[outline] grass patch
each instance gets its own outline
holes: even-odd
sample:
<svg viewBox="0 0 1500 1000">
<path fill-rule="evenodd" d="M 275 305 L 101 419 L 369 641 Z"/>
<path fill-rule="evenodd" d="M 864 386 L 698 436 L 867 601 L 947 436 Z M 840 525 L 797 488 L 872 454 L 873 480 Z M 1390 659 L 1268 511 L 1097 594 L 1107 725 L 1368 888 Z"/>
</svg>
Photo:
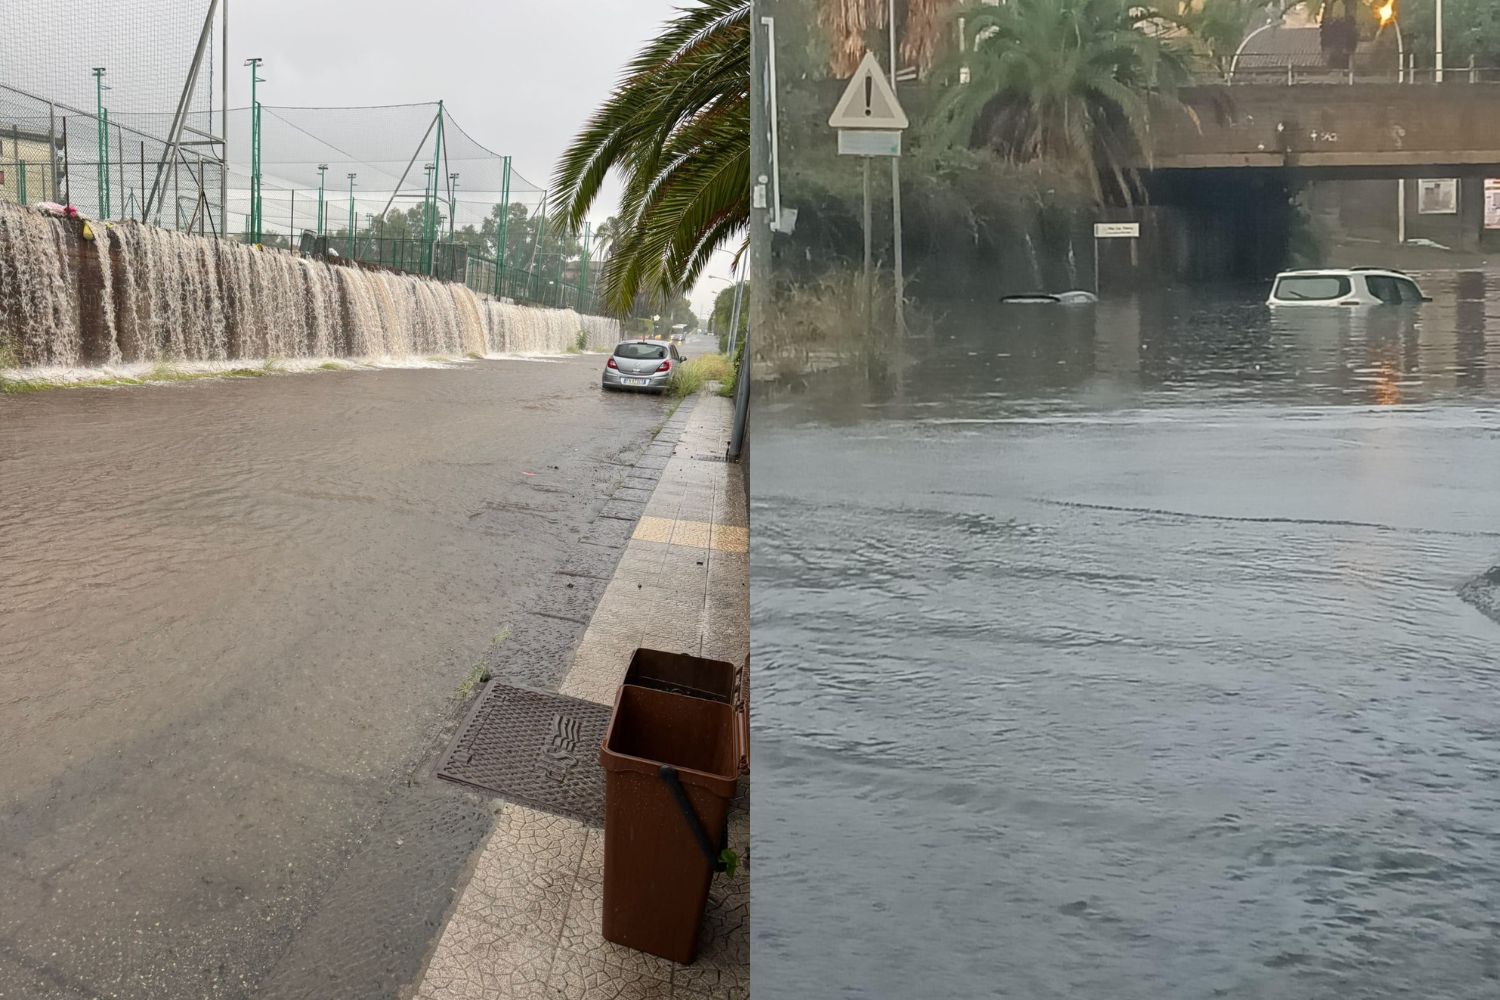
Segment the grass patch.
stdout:
<svg viewBox="0 0 1500 1000">
<path fill-rule="evenodd" d="M 468 352 L 464 355 L 466 359 L 475 360 L 483 360 L 485 356 L 477 352 Z"/>
<path fill-rule="evenodd" d="M 725 355 L 714 354 L 695 357 L 678 366 L 673 375 L 670 392 L 676 397 L 683 398 L 697 393 L 708 383 L 714 381 L 723 381 L 732 377 L 733 369 Z"/>
<path fill-rule="evenodd" d="M 326 371 L 340 371 L 349 369 L 349 365 L 334 361 L 327 361 L 318 365 L 318 369 Z"/>
<path fill-rule="evenodd" d="M 583 353 L 587 350 L 588 342 L 588 334 L 586 330 L 580 329 L 575 340 L 576 353 Z"/>
<path fill-rule="evenodd" d="M 493 675 L 484 663 L 475 663 L 468 676 L 458 689 L 459 700 L 467 700 L 478 686 L 488 682 Z"/>
<path fill-rule="evenodd" d="M 474 665 L 468 675 L 458 689 L 457 695 L 461 701 L 466 701 L 478 687 L 490 681 L 493 675 L 487 664 L 495 649 L 510 637 L 511 629 L 507 626 L 497 631 L 492 638 L 484 657 Z"/>
</svg>

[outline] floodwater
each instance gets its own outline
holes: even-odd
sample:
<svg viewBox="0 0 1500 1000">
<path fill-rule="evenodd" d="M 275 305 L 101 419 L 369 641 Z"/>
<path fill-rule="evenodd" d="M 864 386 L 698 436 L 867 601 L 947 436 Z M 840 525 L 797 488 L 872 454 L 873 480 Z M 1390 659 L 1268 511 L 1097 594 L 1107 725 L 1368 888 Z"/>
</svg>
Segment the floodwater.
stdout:
<svg viewBox="0 0 1500 1000">
<path fill-rule="evenodd" d="M 1415 311 L 1269 313 L 1259 287 L 1119 302 L 1076 313 L 1041 307 L 957 309 L 911 345 L 913 364 L 877 385 L 833 374 L 761 395 L 757 413 L 752 545 L 756 903 L 752 976 L 757 1000 L 788 998 L 1488 998 L 1500 995 L 1500 625 L 1490 618 L 1500 562 L 1500 273 L 1422 276 L 1433 302 Z"/>
<path fill-rule="evenodd" d="M 572 584 L 558 574 L 623 467 L 664 415 L 658 400 L 599 393 L 597 357 L 555 362 L 479 362 L 450 369 L 329 372 L 124 389 L 79 389 L 0 398 L 0 997 L 19 1000 L 213 1000 L 250 997 L 367 1000 L 401 996 L 422 961 L 471 849 L 485 833 L 492 805 L 430 779 L 431 761 L 476 666 L 497 666 L 516 649 L 534 672 L 565 665 L 570 621 L 535 614 Z"/>
</svg>

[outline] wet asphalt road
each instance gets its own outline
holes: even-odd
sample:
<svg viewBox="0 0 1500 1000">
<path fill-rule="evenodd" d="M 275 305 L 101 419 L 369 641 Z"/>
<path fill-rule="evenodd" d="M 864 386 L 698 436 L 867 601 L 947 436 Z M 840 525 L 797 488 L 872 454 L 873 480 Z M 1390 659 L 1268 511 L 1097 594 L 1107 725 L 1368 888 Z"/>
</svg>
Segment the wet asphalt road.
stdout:
<svg viewBox="0 0 1500 1000">
<path fill-rule="evenodd" d="M 432 759 L 461 705 L 457 691 L 474 669 L 520 649 L 518 671 L 545 674 L 565 653 L 586 607 L 560 617 L 529 612 L 557 605 L 563 565 L 580 566 L 580 535 L 665 415 L 659 399 L 599 393 L 596 358 L 552 362 L 482 362 L 451 369 L 337 372 L 120 390 L 79 390 L 0 399 L 0 998 L 32 1000 L 383 996 L 416 970 L 467 853 L 487 828 L 490 804 L 428 779 Z M 605 577 L 614 554 L 601 548 L 581 557 Z"/>
</svg>

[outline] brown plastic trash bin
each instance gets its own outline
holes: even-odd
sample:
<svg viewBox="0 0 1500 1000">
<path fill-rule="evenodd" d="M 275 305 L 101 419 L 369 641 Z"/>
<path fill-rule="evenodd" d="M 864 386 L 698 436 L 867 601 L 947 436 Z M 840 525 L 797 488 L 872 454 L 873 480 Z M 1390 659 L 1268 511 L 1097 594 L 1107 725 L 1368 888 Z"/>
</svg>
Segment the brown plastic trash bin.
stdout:
<svg viewBox="0 0 1500 1000">
<path fill-rule="evenodd" d="M 633 675 L 620 688 L 600 759 L 605 772 L 605 860 L 602 933 L 606 940 L 685 964 L 694 960 L 711 878 L 722 867 L 718 858 L 725 845 L 728 810 L 746 761 L 748 730 L 744 682 L 732 664 L 640 650 L 632 660 Z M 721 690 L 732 692 L 727 698 L 695 697 L 680 690 L 693 687 L 703 693 Z"/>
<path fill-rule="evenodd" d="M 734 701 L 739 672 L 733 664 L 684 654 L 666 652 L 645 648 L 637 648 L 633 654 L 623 683 L 698 697 L 729 704 Z"/>
</svg>

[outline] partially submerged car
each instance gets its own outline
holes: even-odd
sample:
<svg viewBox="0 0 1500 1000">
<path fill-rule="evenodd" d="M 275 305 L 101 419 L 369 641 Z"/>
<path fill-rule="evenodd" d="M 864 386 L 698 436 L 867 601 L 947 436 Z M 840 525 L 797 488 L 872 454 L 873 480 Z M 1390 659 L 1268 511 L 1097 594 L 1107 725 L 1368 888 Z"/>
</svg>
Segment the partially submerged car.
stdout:
<svg viewBox="0 0 1500 1000">
<path fill-rule="evenodd" d="M 1286 271 L 1277 276 L 1268 300 L 1270 306 L 1362 306 L 1418 304 L 1429 300 L 1410 277 L 1398 270 L 1369 267 Z"/>
<path fill-rule="evenodd" d="M 675 366 L 681 363 L 682 357 L 671 342 L 659 340 L 642 339 L 620 342 L 607 359 L 601 382 L 603 390 L 630 389 L 661 392 L 666 390 L 670 384 Z"/>
</svg>

